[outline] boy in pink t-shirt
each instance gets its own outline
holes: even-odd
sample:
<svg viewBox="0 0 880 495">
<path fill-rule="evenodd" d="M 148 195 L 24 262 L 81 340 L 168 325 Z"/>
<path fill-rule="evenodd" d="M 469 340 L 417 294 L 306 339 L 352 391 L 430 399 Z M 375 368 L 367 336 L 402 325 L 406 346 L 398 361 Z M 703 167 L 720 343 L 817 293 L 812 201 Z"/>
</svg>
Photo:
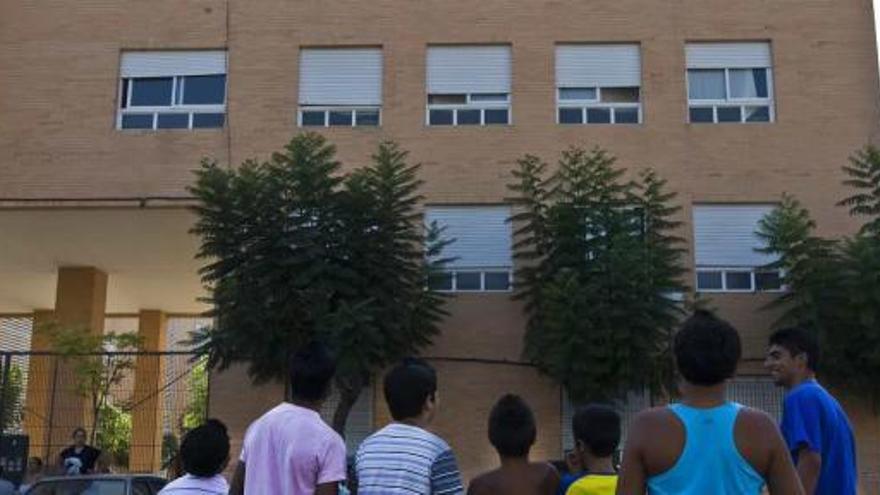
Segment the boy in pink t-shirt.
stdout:
<svg viewBox="0 0 880 495">
<path fill-rule="evenodd" d="M 292 400 L 275 407 L 251 424 L 246 433 L 230 495 L 334 495 L 338 493 L 339 482 L 346 480 L 346 447 L 341 437 L 322 420 L 318 412 L 329 391 L 335 371 L 335 362 L 326 348 L 314 342 L 296 354 L 291 362 L 290 377 Z"/>
</svg>

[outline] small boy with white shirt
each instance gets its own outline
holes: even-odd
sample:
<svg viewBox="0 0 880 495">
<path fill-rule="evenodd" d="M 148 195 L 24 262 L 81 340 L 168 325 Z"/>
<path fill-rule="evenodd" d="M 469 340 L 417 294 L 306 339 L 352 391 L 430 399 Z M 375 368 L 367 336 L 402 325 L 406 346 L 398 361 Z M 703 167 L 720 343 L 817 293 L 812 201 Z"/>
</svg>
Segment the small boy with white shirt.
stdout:
<svg viewBox="0 0 880 495">
<path fill-rule="evenodd" d="M 229 459 L 230 443 L 226 427 L 222 422 L 210 418 L 206 423 L 190 431 L 184 438 L 180 448 L 180 452 L 183 468 L 186 474 L 167 485 L 160 491 L 158 495 L 227 495 L 230 487 L 221 474 L 228 464 Z"/>
</svg>

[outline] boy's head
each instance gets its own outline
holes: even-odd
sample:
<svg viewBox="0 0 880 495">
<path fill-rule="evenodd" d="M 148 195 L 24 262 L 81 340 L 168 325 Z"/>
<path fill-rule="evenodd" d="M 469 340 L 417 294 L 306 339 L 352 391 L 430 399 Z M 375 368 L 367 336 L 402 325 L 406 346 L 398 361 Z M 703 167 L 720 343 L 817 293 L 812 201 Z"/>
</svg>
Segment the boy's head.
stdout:
<svg viewBox="0 0 880 495">
<path fill-rule="evenodd" d="M 619 414 L 612 408 L 604 405 L 592 404 L 578 409 L 575 414 L 572 423 L 573 432 L 576 443 L 576 449 L 581 457 L 604 458 L 611 457 L 617 449 L 620 441 L 621 433 L 621 420 Z"/>
<path fill-rule="evenodd" d="M 674 340 L 674 351 L 677 367 L 684 380 L 691 384 L 701 386 L 714 386 L 734 376 L 741 353 L 741 342 L 738 333 L 730 324 L 706 311 L 698 310 L 684 322 Z"/>
<path fill-rule="evenodd" d="M 384 381 L 384 394 L 393 419 L 397 421 L 413 418 L 420 418 L 427 422 L 433 420 L 436 404 L 437 379 L 435 370 L 424 360 L 408 357 L 386 374 Z"/>
<path fill-rule="evenodd" d="M 508 394 L 499 399 L 491 411 L 489 419 L 489 439 L 491 443 L 501 457 L 526 457 L 536 439 L 536 427 L 533 412 L 525 401 L 517 395 Z"/>
<path fill-rule="evenodd" d="M 332 381 L 336 371 L 336 362 L 329 350 L 324 344 L 317 342 L 312 342 L 294 354 L 290 364 L 290 382 L 292 398 L 312 402 L 319 402 L 325 399 L 329 392 Z"/>
<path fill-rule="evenodd" d="M 819 346 L 814 336 L 805 329 L 798 327 L 794 327 L 779 330 L 771 335 L 765 365 L 778 385 L 789 387 L 811 376 L 818 370 L 820 359 Z"/>
<path fill-rule="evenodd" d="M 205 423 L 188 432 L 181 443 L 180 452 L 183 468 L 185 472 L 193 476 L 204 478 L 210 478 L 222 472 L 225 468 L 229 460 L 230 442 L 226 427 L 223 423 L 215 419 L 210 419 Z"/>
</svg>

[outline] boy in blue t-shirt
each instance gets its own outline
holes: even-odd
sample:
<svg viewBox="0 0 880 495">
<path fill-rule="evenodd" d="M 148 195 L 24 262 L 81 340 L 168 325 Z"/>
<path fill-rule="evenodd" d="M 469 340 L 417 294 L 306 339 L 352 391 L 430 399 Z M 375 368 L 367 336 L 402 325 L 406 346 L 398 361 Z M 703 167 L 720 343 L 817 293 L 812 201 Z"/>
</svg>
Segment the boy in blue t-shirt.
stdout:
<svg viewBox="0 0 880 495">
<path fill-rule="evenodd" d="M 812 335 L 800 328 L 788 328 L 775 332 L 770 338 L 770 345 L 765 363 L 777 385 L 786 389 L 781 430 L 791 452 L 804 488 L 807 495 L 855 495 L 857 491 L 856 448 L 851 426 L 845 412 L 836 399 L 814 379 L 819 362 L 819 352 L 818 345 Z"/>
</svg>

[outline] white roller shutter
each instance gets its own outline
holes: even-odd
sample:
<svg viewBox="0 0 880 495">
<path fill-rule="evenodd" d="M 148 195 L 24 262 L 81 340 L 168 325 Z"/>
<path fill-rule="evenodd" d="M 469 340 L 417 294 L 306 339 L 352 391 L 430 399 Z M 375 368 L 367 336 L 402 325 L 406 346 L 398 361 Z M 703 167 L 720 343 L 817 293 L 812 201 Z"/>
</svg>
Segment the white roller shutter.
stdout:
<svg viewBox="0 0 880 495">
<path fill-rule="evenodd" d="M 772 67 L 770 44 L 765 42 L 749 42 L 747 43 L 690 43 L 686 45 L 687 68 L 768 68 Z"/>
<path fill-rule="evenodd" d="M 565 44 L 556 46 L 556 80 L 558 88 L 597 87 L 639 87 L 641 82 L 641 65 L 639 44 L 589 45 Z"/>
<path fill-rule="evenodd" d="M 773 206 L 767 205 L 696 205 L 693 211 L 695 255 L 696 266 L 737 267 L 759 267 L 775 261 L 773 257 L 756 252 L 755 248 L 762 247 L 762 242 L 755 232 L 761 219 L 772 210 Z"/>
<path fill-rule="evenodd" d="M 189 76 L 221 74 L 227 74 L 227 51 L 144 51 L 142 52 L 123 52 L 120 73 L 122 78 L 145 77 Z"/>
<path fill-rule="evenodd" d="M 437 46 L 427 48 L 427 93 L 432 94 L 493 93 L 509 93 L 511 85 L 511 50 L 509 46 Z"/>
<path fill-rule="evenodd" d="M 511 214 L 510 208 L 506 206 L 491 206 L 489 207 L 428 207 L 425 216 L 427 226 L 436 221 L 439 227 L 444 228 L 443 237 L 454 241 L 443 250 L 442 258 L 458 258 L 448 265 L 449 268 L 512 268 L 512 235 L 511 224 L 507 221 Z"/>
<path fill-rule="evenodd" d="M 320 48 L 301 50 L 299 68 L 300 73 L 299 100 L 300 105 L 382 105 L 383 56 L 381 48 Z"/>
</svg>

